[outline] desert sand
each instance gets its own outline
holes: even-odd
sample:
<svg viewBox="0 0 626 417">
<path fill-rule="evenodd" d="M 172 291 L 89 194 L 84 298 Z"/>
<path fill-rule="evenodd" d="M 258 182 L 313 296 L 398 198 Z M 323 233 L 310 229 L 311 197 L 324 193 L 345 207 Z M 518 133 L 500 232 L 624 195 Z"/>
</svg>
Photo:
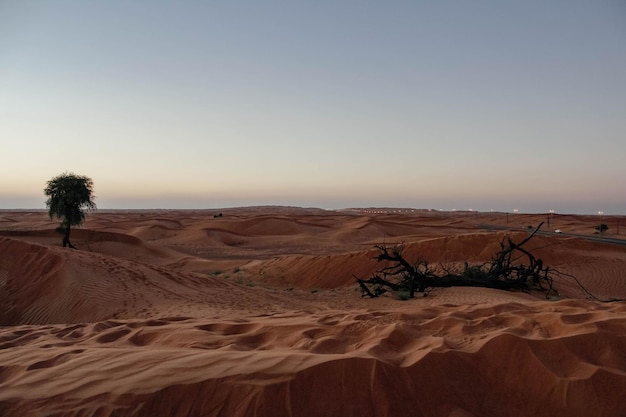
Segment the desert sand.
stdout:
<svg viewBox="0 0 626 417">
<path fill-rule="evenodd" d="M 626 416 L 626 303 L 597 301 L 610 298 L 626 299 L 626 247 L 618 242 L 588 240 L 598 222 L 597 216 L 517 214 L 384 209 L 331 211 L 282 207 L 260 207 L 198 211 L 99 211 L 88 214 L 87 221 L 71 233 L 78 250 L 63 249 L 56 225 L 44 211 L 0 211 L 0 416 L 40 416 L 186 416 L 403 416 L 463 417 L 476 416 Z M 562 297 L 549 301 L 540 293 L 521 293 L 475 288 L 434 289 L 426 296 L 401 302 L 390 292 L 376 299 L 362 298 L 353 275 L 366 278 L 376 270 L 373 245 L 404 243 L 407 256 L 451 264 L 489 261 L 504 236 L 527 237 L 529 227 L 550 220 L 549 230 L 563 231 L 535 236 L 529 248 L 549 266 L 576 277 L 597 300 L 593 299 L 569 278 L 554 281 Z M 601 220 L 609 226 L 603 237 L 626 240 L 626 218 L 606 217 Z"/>
</svg>

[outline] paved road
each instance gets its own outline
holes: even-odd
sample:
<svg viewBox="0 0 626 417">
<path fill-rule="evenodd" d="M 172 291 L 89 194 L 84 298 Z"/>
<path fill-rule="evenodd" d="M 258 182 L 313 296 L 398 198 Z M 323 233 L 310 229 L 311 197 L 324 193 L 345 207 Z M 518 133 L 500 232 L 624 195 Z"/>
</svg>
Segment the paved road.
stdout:
<svg viewBox="0 0 626 417">
<path fill-rule="evenodd" d="M 536 234 L 547 236 L 567 236 L 580 238 L 592 241 L 619 245 L 626 246 L 626 239 L 615 238 L 602 235 L 590 235 L 570 233 L 559 232 L 540 230 Z M 484 229 L 491 230 L 502 230 L 525 231 L 531 231 L 531 229 L 516 227 L 505 226 L 484 224 L 480 224 L 479 227 Z"/>
</svg>

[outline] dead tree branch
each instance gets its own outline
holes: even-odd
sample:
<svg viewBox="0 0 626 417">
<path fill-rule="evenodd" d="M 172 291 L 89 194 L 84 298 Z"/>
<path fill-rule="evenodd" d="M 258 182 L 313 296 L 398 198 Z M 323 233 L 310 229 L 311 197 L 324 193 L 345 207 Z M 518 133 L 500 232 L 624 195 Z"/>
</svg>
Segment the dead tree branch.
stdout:
<svg viewBox="0 0 626 417">
<path fill-rule="evenodd" d="M 541 227 L 543 222 L 527 237 L 517 244 L 508 237 L 500 241 L 500 251 L 496 253 L 490 262 L 478 265 L 471 265 L 466 262 L 464 268 L 458 271 L 442 265 L 437 269 L 444 272 L 437 274 L 427 261 L 421 260 L 412 264 L 402 255 L 404 246 L 393 246 L 375 245 L 379 252 L 375 259 L 379 262 L 385 262 L 386 266 L 380 269 L 369 280 L 355 277 L 362 291 L 362 296 L 377 297 L 389 289 L 397 292 L 402 291 L 407 293 L 409 298 L 414 298 L 415 292 L 425 292 L 428 288 L 462 286 L 481 287 L 528 292 L 534 289 L 544 292 L 546 297 L 559 294 L 553 285 L 552 270 L 523 246 L 533 238 Z M 518 261 L 522 258 L 525 262 Z"/>
</svg>

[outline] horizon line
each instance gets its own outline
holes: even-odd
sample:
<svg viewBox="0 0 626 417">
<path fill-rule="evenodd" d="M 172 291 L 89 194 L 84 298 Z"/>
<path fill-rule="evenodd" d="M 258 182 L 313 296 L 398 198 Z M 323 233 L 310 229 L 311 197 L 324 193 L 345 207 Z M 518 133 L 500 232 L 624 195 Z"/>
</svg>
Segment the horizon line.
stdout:
<svg viewBox="0 0 626 417">
<path fill-rule="evenodd" d="M 137 212 L 146 211 L 211 211 L 260 208 L 284 208 L 306 210 L 335 211 L 370 211 L 375 210 L 402 213 L 408 211 L 447 213 L 488 214 L 507 214 L 562 215 L 573 215 L 596 216 L 606 217 L 611 216 L 626 216 L 626 214 L 618 214 L 602 211 L 594 213 L 582 212 L 561 212 L 553 210 L 541 211 L 523 211 L 516 209 L 510 211 L 490 209 L 491 210 L 467 209 L 424 208 L 410 207 L 376 206 L 358 206 L 335 208 L 326 208 L 314 206 L 306 206 L 262 204 L 258 205 L 228 206 L 219 207 L 191 208 L 180 207 L 176 208 L 148 207 L 136 208 L 126 208 L 122 207 L 114 208 L 109 207 L 86 210 L 87 212 L 108 211 L 133 211 Z M 0 212 L 22 211 L 39 212 L 48 212 L 46 208 L 32 208 L 21 207 L 19 208 L 0 208 Z M 375 214 L 384 214 L 382 213 L 372 213 Z"/>
</svg>

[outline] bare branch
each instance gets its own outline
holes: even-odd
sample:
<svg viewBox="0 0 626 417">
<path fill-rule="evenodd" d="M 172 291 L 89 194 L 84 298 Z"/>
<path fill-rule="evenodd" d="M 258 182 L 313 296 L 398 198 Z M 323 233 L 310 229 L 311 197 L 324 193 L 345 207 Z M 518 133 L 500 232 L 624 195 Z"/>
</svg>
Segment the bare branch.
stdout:
<svg viewBox="0 0 626 417">
<path fill-rule="evenodd" d="M 471 266 L 467 261 L 460 271 L 444 265 L 438 265 L 443 274 L 436 274 L 426 261 L 421 260 L 411 264 L 402 254 L 404 246 L 400 245 L 392 246 L 378 245 L 374 246 L 380 251 L 378 255 L 373 258 L 380 262 L 389 263 L 379 270 L 372 278 L 365 280 L 355 277 L 363 292 L 363 296 L 377 297 L 385 287 L 395 291 L 407 291 L 412 299 L 416 291 L 423 292 L 428 288 L 458 286 L 470 286 L 522 291 L 528 292 L 532 289 L 543 291 L 547 297 L 553 294 L 559 294 L 553 286 L 552 274 L 557 272 L 543 265 L 543 261 L 537 258 L 529 251 L 522 247 L 534 237 L 543 224 L 543 222 L 519 243 L 513 242 L 510 237 L 503 238 L 500 244 L 500 251 L 496 253 L 490 262 Z M 524 258 L 528 264 L 518 262 L 520 258 Z"/>
</svg>

